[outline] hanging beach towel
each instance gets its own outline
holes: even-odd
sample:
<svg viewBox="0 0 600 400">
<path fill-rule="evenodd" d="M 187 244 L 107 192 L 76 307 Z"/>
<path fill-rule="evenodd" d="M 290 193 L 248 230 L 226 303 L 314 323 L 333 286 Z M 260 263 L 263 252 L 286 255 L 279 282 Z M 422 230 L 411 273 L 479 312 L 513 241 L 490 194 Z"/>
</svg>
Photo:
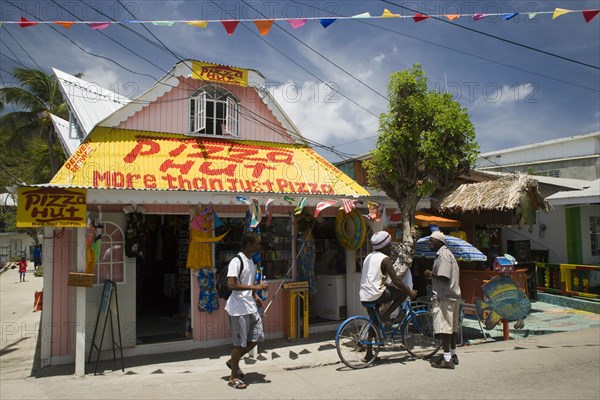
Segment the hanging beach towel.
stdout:
<svg viewBox="0 0 600 400">
<path fill-rule="evenodd" d="M 199 287 L 198 310 L 201 312 L 208 312 L 209 314 L 218 309 L 219 306 L 217 293 L 215 289 L 215 273 L 209 269 L 200 269 L 198 272 L 198 277 L 197 279 Z"/>
</svg>

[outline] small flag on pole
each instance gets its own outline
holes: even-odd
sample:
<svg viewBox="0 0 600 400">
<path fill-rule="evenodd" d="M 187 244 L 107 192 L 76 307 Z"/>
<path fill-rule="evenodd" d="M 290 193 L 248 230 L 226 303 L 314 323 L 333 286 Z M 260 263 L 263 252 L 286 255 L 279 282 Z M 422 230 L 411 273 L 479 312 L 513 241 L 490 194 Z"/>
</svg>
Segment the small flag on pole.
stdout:
<svg viewBox="0 0 600 400">
<path fill-rule="evenodd" d="M 351 212 L 355 207 L 355 200 L 347 199 L 342 199 L 343 209 L 344 207 L 344 212 L 347 214 Z"/>
<path fill-rule="evenodd" d="M 317 204 L 316 209 L 314 214 L 314 218 L 317 218 L 318 214 L 323 210 L 326 208 L 336 205 L 337 201 L 335 200 L 326 200 L 328 201 L 324 201 Z"/>
<path fill-rule="evenodd" d="M 294 214 L 295 215 L 299 215 L 304 207 L 307 201 L 307 198 L 301 198 L 301 199 L 295 209 Z"/>
</svg>

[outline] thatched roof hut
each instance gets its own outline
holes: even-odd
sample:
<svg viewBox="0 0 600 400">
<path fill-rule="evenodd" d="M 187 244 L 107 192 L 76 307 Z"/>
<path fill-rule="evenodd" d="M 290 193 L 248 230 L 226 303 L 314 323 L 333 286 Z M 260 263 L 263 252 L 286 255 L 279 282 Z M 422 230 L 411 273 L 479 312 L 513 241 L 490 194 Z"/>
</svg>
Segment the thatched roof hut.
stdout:
<svg viewBox="0 0 600 400">
<path fill-rule="evenodd" d="M 433 200 L 432 206 L 438 210 L 442 215 L 460 219 L 465 223 L 471 222 L 475 224 L 501 224 L 505 225 L 520 224 L 531 224 L 535 223 L 536 210 L 550 211 L 550 206 L 540 194 L 538 186 L 538 181 L 527 175 L 513 175 L 511 176 L 489 181 L 475 183 L 463 184 L 450 190 Z"/>
</svg>

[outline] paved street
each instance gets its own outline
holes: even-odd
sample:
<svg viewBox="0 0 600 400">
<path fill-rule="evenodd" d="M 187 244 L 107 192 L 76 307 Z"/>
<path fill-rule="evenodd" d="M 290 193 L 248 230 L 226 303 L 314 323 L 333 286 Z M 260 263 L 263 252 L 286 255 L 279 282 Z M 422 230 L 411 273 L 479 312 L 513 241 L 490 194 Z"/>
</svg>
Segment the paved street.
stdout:
<svg viewBox="0 0 600 400">
<path fill-rule="evenodd" d="M 247 390 L 235 390 L 227 386 L 227 347 L 221 348 L 125 359 L 126 369 L 122 374 L 118 362 L 103 361 L 100 365 L 101 374 L 75 378 L 72 365 L 56 366 L 40 369 L 32 363 L 36 331 L 33 327 L 39 320 L 40 312 L 33 312 L 34 290 L 41 290 L 42 280 L 28 273 L 28 282 L 19 284 L 17 272 L 8 271 L 0 276 L 2 309 L 2 339 L 0 362 L 0 399 L 111 399 L 158 398 L 179 399 L 195 398 L 332 399 L 408 398 L 527 399 L 598 399 L 600 394 L 600 332 L 597 315 L 556 309 L 540 312 L 546 316 L 538 319 L 537 325 L 546 319 L 556 319 L 559 325 L 568 325 L 568 330 L 553 329 L 556 333 L 514 337 L 509 341 L 498 341 L 459 348 L 460 365 L 454 371 L 432 369 L 427 361 L 414 361 L 404 353 L 383 353 L 381 361 L 373 367 L 363 370 L 348 370 L 338 359 L 331 332 L 314 335 L 311 341 L 288 342 L 284 340 L 265 342 L 257 359 L 246 359 L 241 368 L 247 373 L 244 381 L 250 385 Z M 14 331 L 16 326 L 25 326 L 19 333 Z"/>
</svg>

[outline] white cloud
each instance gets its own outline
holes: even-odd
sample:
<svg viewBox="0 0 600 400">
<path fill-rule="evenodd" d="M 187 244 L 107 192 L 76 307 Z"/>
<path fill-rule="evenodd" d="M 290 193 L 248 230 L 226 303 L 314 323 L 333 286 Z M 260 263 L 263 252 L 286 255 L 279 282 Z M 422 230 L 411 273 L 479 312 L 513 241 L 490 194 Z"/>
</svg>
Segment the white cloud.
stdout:
<svg viewBox="0 0 600 400">
<path fill-rule="evenodd" d="M 379 54 L 373 58 L 373 61 L 376 63 L 380 64 L 385 59 L 386 55 L 383 53 L 381 53 Z"/>
</svg>

